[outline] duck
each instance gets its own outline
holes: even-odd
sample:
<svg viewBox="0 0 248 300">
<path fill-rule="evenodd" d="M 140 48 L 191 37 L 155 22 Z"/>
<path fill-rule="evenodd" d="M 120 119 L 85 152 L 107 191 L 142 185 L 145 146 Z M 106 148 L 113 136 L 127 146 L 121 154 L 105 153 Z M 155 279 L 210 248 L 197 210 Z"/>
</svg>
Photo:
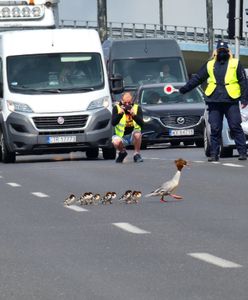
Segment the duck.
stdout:
<svg viewBox="0 0 248 300">
<path fill-rule="evenodd" d="M 97 205 L 98 205 L 101 198 L 101 195 L 98 193 L 94 195 L 92 199 L 92 204 Z"/>
<path fill-rule="evenodd" d="M 65 198 L 64 203 L 65 206 L 69 206 L 76 202 L 76 196 L 74 194 L 70 194 L 69 196 Z"/>
<path fill-rule="evenodd" d="M 92 192 L 85 192 L 85 193 L 81 195 L 78 201 L 80 205 L 85 205 L 92 204 L 93 194 Z"/>
<path fill-rule="evenodd" d="M 116 192 L 111 192 L 112 194 L 111 201 L 117 197 L 117 196 Z"/>
<path fill-rule="evenodd" d="M 132 201 L 132 190 L 127 190 L 119 199 L 119 201 L 122 201 L 126 203 L 126 204 L 130 204 Z"/>
<path fill-rule="evenodd" d="M 177 170 L 175 174 L 172 179 L 163 183 L 160 187 L 156 189 L 152 192 L 144 196 L 146 197 L 159 196 L 161 196 L 160 201 L 161 202 L 166 202 L 168 201 L 164 199 L 165 196 L 169 196 L 174 198 L 175 199 L 179 200 L 183 199 L 183 197 L 174 193 L 178 186 L 180 181 L 181 173 L 181 172 L 184 167 L 189 165 L 189 163 L 185 160 L 181 158 L 178 159 L 174 161 L 174 162 L 176 166 Z"/>
<path fill-rule="evenodd" d="M 133 191 L 132 193 L 131 200 L 132 198 L 132 203 L 138 203 L 142 195 L 142 192 L 140 191 Z"/>
<path fill-rule="evenodd" d="M 115 192 L 107 192 L 102 198 L 102 204 L 112 204 L 112 200 L 113 194 Z"/>
</svg>

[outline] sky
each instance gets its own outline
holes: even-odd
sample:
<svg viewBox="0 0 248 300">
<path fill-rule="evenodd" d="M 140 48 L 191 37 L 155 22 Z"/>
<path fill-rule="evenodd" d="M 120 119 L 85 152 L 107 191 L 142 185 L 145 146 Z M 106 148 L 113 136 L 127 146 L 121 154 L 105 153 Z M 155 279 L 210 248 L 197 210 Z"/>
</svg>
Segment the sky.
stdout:
<svg viewBox="0 0 248 300">
<path fill-rule="evenodd" d="M 159 0 L 107 0 L 107 22 L 143 23 L 159 24 Z M 164 24 L 168 25 L 206 27 L 206 0 L 163 0 L 163 14 Z M 60 19 L 71 20 L 97 21 L 97 0 L 60 0 Z M 227 16 L 228 7 L 227 0 L 213 0 L 213 28 L 227 29 Z M 244 12 L 243 30 L 248 31 L 246 24 L 248 17 Z M 248 0 L 244 0 L 244 9 L 248 7 Z"/>
</svg>

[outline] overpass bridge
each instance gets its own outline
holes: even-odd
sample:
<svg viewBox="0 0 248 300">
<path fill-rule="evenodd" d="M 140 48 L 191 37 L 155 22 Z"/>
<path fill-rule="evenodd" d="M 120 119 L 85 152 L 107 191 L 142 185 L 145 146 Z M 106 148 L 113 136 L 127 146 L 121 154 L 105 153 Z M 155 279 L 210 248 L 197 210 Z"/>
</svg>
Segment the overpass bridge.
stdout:
<svg viewBox="0 0 248 300">
<path fill-rule="evenodd" d="M 114 39 L 123 38 L 171 38 L 176 39 L 183 53 L 187 68 L 189 74 L 195 73 L 209 57 L 207 28 L 201 27 L 182 26 L 168 25 L 163 25 L 161 28 L 160 24 L 152 24 L 136 23 L 108 22 L 107 31 L 107 36 Z M 60 22 L 60 27 L 79 28 L 91 28 L 97 30 L 99 29 L 96 21 L 70 20 L 62 20 Z M 240 60 L 244 67 L 248 69 L 248 32 L 243 32 L 243 40 L 240 41 Z M 224 40 L 228 42 L 233 53 L 235 53 L 235 44 L 234 40 L 229 40 L 228 38 L 227 29 L 214 28 L 214 42 L 220 39 Z"/>
</svg>

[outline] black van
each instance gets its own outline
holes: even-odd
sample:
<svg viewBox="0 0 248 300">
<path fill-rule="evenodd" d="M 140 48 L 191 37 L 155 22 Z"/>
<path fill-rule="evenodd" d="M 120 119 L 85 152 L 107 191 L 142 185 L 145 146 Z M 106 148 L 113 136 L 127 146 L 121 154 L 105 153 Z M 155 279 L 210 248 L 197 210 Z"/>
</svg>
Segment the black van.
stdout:
<svg viewBox="0 0 248 300">
<path fill-rule="evenodd" d="M 158 39 L 151 38 L 149 39 L 108 39 L 102 45 L 109 77 L 115 76 L 118 74 L 122 76 L 125 90 L 137 90 L 138 87 L 143 84 L 149 84 L 163 82 L 168 82 L 164 80 L 163 68 L 165 64 L 170 71 L 171 76 L 169 80 L 170 83 L 177 82 L 187 82 L 188 77 L 184 60 L 182 53 L 178 44 L 175 39 L 157 38 Z"/>
</svg>

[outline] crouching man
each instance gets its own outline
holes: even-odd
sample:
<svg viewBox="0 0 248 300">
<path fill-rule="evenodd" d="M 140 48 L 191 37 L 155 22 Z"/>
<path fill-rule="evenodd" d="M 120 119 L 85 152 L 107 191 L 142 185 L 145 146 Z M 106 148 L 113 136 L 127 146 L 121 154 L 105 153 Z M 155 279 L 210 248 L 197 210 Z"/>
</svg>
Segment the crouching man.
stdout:
<svg viewBox="0 0 248 300">
<path fill-rule="evenodd" d="M 120 102 L 114 106 L 112 114 L 112 124 L 115 128 L 115 134 L 112 138 L 112 142 L 114 146 L 118 152 L 118 156 L 115 163 L 122 163 L 127 155 L 126 147 L 129 145 L 134 145 L 134 154 L 133 158 L 134 162 L 144 162 L 140 154 L 140 151 L 142 139 L 141 129 L 143 125 L 143 115 L 141 107 L 137 104 L 133 103 L 133 95 L 129 92 L 124 92 Z"/>
</svg>

